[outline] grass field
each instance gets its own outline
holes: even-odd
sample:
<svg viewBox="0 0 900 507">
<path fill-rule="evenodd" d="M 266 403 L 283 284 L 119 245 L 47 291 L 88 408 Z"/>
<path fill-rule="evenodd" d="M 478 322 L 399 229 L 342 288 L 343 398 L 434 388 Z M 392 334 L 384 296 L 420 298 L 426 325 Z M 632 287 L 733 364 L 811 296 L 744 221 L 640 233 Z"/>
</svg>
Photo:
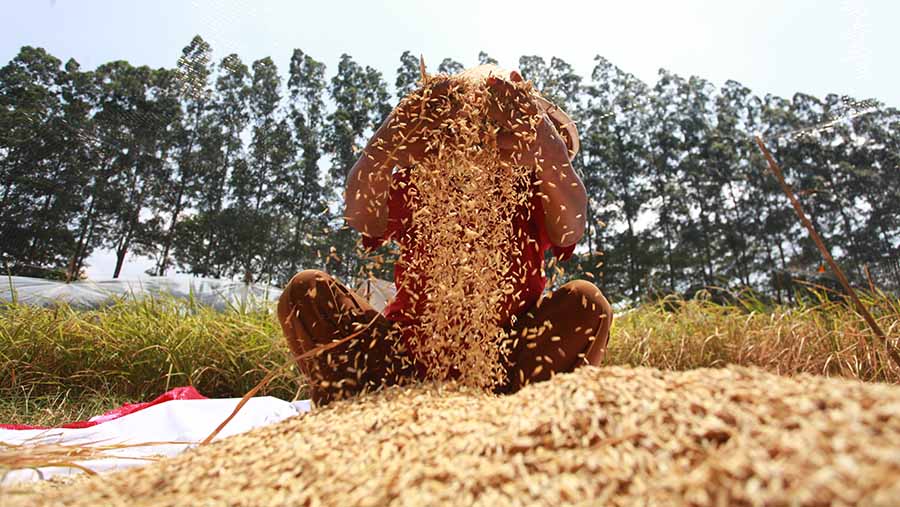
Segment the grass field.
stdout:
<svg viewBox="0 0 900 507">
<path fill-rule="evenodd" d="M 49 425 L 85 418 L 126 402 L 145 401 L 174 386 L 191 385 L 210 397 L 241 397 L 270 371 L 286 363 L 290 359 L 271 309 L 214 311 L 185 300 L 165 298 L 120 302 L 102 310 L 81 311 L 63 306 L 51 309 L 14 305 L 0 306 L 0 423 L 23 423 Z M 884 350 L 858 315 L 845 305 L 824 300 L 797 307 L 764 307 L 750 300 L 733 306 L 720 306 L 704 300 L 668 300 L 620 313 L 614 323 L 606 365 L 647 366 L 670 370 L 685 370 L 703 367 L 721 367 L 729 364 L 754 365 L 782 375 L 809 373 L 854 378 L 865 381 L 900 383 L 900 370 L 888 360 Z M 869 295 L 864 301 L 895 343 L 900 332 L 900 299 L 883 295 Z M 289 399 L 305 396 L 303 380 L 294 367 L 277 376 L 262 393 Z"/>
</svg>

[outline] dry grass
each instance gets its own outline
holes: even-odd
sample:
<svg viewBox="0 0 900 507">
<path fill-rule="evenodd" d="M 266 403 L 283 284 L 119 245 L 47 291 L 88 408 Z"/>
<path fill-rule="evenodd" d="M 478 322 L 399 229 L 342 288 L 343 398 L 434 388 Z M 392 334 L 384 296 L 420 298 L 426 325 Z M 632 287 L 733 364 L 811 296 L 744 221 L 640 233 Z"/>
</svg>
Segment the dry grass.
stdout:
<svg viewBox="0 0 900 507">
<path fill-rule="evenodd" d="M 787 378 L 741 367 L 672 372 L 643 368 L 585 368 L 504 397 L 438 384 L 396 388 L 361 399 L 335 403 L 326 408 L 137 469 L 50 489 L 7 491 L 8 505 L 129 505 L 493 505 L 799 505 L 891 505 L 900 495 L 900 418 L 900 387 L 810 376 Z"/>
<path fill-rule="evenodd" d="M 33 440 L 15 444 L 0 441 L 0 484 L 3 484 L 4 474 L 10 471 L 25 469 L 32 469 L 37 470 L 40 476 L 40 469 L 46 467 L 63 467 L 77 469 L 89 475 L 98 474 L 91 467 L 91 461 L 105 459 L 116 456 L 108 452 L 138 447 L 157 445 L 161 442 L 151 442 L 135 444 L 128 444 L 106 445 L 101 442 L 93 442 L 75 445 L 53 443 L 49 443 L 38 437 Z M 160 459 L 157 457 L 135 457 L 131 459 L 146 463 Z"/>
<path fill-rule="evenodd" d="M 26 388 L 0 390 L 0 424 L 23 424 L 52 427 L 71 422 L 85 420 L 128 403 L 146 400 L 139 400 L 122 395 L 114 391 L 102 392 L 91 391 L 70 387 L 63 391 L 35 396 Z"/>
<path fill-rule="evenodd" d="M 192 383 L 203 393 L 212 396 L 240 397 L 286 358 L 286 348 L 274 318 L 267 312 L 189 312 L 188 303 L 175 301 L 123 302 L 110 309 L 86 312 L 63 308 L 52 310 L 17 305 L 0 308 L 0 371 L 11 373 L 0 376 L 0 423 L 51 425 L 84 419 L 128 402 L 148 401 L 167 388 Z M 767 308 L 751 300 L 736 306 L 721 306 L 705 301 L 668 301 L 664 304 L 651 304 L 617 315 L 605 364 L 642 366 L 678 370 L 736 364 L 757 366 L 782 375 L 810 373 L 900 384 L 900 373 L 889 363 L 864 322 L 848 306 L 823 300 L 803 306 Z M 889 336 L 900 337 L 900 300 L 883 294 L 863 298 Z M 304 383 L 296 371 L 286 371 L 274 378 L 264 393 L 292 399 Z"/>
<path fill-rule="evenodd" d="M 282 365 L 289 354 L 271 311 L 231 309 L 222 313 L 189 300 L 161 297 L 136 300 L 125 299 L 111 306 L 83 312 L 64 305 L 53 309 L 14 304 L 0 305 L 0 380 L 0 392 L 21 400 L 48 398 L 48 404 L 65 392 L 71 398 L 113 395 L 133 401 L 146 401 L 174 386 L 192 385 L 205 395 L 213 397 L 239 397 L 263 378 L 268 370 Z M 283 376 L 271 383 L 265 393 L 290 399 L 299 388 L 295 375 Z"/>
<path fill-rule="evenodd" d="M 674 370 L 722 366 L 729 364 L 756 366 L 771 372 L 786 375 L 805 373 L 852 378 L 861 380 L 900 383 L 900 370 L 888 358 L 882 346 L 861 317 L 847 305 L 822 297 L 817 301 L 794 307 L 766 307 L 753 300 L 744 300 L 735 306 L 721 306 L 705 300 L 684 301 L 672 299 L 646 305 L 618 317 L 614 324 L 606 364 L 645 366 Z M 862 295 L 863 301 L 896 345 L 900 336 L 900 299 L 883 294 Z"/>
</svg>

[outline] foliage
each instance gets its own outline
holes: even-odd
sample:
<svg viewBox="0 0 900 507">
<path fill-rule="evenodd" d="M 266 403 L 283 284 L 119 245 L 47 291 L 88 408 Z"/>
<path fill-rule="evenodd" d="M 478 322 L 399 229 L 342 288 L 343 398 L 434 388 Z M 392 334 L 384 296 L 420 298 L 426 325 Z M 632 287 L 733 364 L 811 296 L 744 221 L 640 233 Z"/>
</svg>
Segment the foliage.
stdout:
<svg viewBox="0 0 900 507">
<path fill-rule="evenodd" d="M 393 80 L 343 54 L 329 77 L 325 65 L 297 48 L 281 74 L 276 62 L 266 57 L 247 65 L 234 53 L 215 62 L 212 47 L 198 35 L 189 42 L 172 68 L 152 69 L 117 60 L 86 71 L 72 59 L 65 63 L 42 49 L 25 46 L 0 72 L 0 252 L 11 264 L 81 273 L 87 256 L 100 247 L 116 252 L 115 277 L 128 254 L 154 258 L 154 275 L 176 269 L 201 276 L 234 277 L 283 283 L 302 268 L 324 268 L 347 280 L 367 264 L 342 218 L 344 180 L 372 132 L 380 126 L 395 101 L 414 88 L 420 77 L 419 56 L 405 50 Z M 875 101 L 830 95 L 759 96 L 733 80 L 719 87 L 697 76 L 683 77 L 662 68 L 655 83 L 644 82 L 598 55 L 591 76 L 580 76 L 564 59 L 525 55 L 517 63 L 522 74 L 574 119 L 581 136 L 581 150 L 574 162 L 588 191 L 587 228 L 575 257 L 566 267 L 572 277 L 592 277 L 613 301 L 637 301 L 648 293 L 682 293 L 694 286 L 750 287 L 784 301 L 792 297 L 773 281 L 773 272 L 813 273 L 821 261 L 762 162 L 750 136 L 758 132 L 767 140 L 819 231 L 856 283 L 866 284 L 862 268 L 870 264 L 878 285 L 900 288 L 900 112 Z M 457 73 L 464 64 L 444 57 L 430 71 Z M 486 52 L 480 52 L 478 63 L 497 63 Z"/>
</svg>

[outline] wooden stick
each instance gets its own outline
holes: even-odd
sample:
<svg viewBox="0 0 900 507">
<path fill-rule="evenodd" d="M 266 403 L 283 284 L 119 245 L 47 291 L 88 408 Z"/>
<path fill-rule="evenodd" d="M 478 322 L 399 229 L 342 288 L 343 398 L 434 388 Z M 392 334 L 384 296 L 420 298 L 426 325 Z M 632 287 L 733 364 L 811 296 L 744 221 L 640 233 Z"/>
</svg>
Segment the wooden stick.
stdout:
<svg viewBox="0 0 900 507">
<path fill-rule="evenodd" d="M 842 270 L 835 261 L 811 222 L 807 217 L 800 203 L 786 182 L 781 169 L 765 145 L 761 137 L 757 135 L 755 139 L 757 144 L 767 161 L 770 170 L 789 199 L 796 213 L 814 241 L 819 250 L 829 265 L 853 303 L 856 309 L 883 344 L 887 352 L 897 367 L 900 367 L 900 356 L 870 313 L 858 298 Z"/>
<path fill-rule="evenodd" d="M 237 414 L 248 401 L 261 389 L 266 385 L 274 378 L 276 374 L 280 372 L 293 362 L 293 360 L 280 367 L 270 371 L 260 382 L 244 395 L 233 410 L 231 414 L 217 426 L 215 430 L 211 433 L 202 441 L 200 445 L 205 445 L 210 443 L 221 431 Z"/>
<path fill-rule="evenodd" d="M 864 272 L 867 278 L 868 283 L 871 291 L 874 295 L 878 294 L 876 286 L 872 276 L 871 275 L 868 264 L 864 264 Z"/>
</svg>

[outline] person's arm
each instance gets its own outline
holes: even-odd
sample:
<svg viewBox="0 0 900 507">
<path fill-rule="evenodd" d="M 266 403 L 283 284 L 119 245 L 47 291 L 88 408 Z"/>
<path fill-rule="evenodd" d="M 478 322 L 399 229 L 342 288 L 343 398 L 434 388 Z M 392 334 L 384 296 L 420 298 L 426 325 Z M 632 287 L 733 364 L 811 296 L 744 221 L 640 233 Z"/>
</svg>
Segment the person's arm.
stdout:
<svg viewBox="0 0 900 507">
<path fill-rule="evenodd" d="M 408 97 L 399 104 L 375 133 L 348 175 L 345 193 L 345 219 L 350 226 L 366 236 L 380 238 L 386 233 L 388 222 L 388 203 L 394 166 L 408 167 L 424 157 L 429 148 L 423 134 L 438 126 L 458 110 L 458 106 L 446 99 L 450 81 L 437 82 L 417 95 Z"/>
<path fill-rule="evenodd" d="M 567 146 L 545 113 L 536 128 L 536 138 L 529 144 L 525 144 L 522 140 L 530 129 L 527 122 L 523 121 L 523 114 L 538 115 L 538 109 L 531 99 L 526 96 L 508 81 L 500 79 L 488 79 L 497 100 L 489 112 L 501 128 L 497 140 L 501 153 L 510 163 L 535 166 L 539 182 L 546 229 L 550 240 L 558 247 L 568 247 L 578 242 L 584 234 L 586 223 L 586 211 L 587 199 L 585 187 L 571 165 Z M 509 80 L 513 82 L 522 81 L 522 77 L 516 72 L 512 72 Z"/>
<path fill-rule="evenodd" d="M 388 150 L 393 112 L 371 139 L 360 157 L 352 168 L 348 176 L 345 192 L 345 219 L 349 225 L 359 232 L 370 237 L 382 237 L 387 229 L 388 221 L 388 202 L 392 173 L 396 160 Z"/>
<path fill-rule="evenodd" d="M 582 237 L 585 231 L 587 198 L 585 188 L 580 178 L 575 172 L 568 157 L 568 148 L 546 116 L 538 128 L 538 137 L 536 142 L 539 146 L 536 163 L 537 171 L 543 202 L 544 217 L 547 232 L 550 239 L 556 246 L 567 247 L 577 243 Z"/>
</svg>

